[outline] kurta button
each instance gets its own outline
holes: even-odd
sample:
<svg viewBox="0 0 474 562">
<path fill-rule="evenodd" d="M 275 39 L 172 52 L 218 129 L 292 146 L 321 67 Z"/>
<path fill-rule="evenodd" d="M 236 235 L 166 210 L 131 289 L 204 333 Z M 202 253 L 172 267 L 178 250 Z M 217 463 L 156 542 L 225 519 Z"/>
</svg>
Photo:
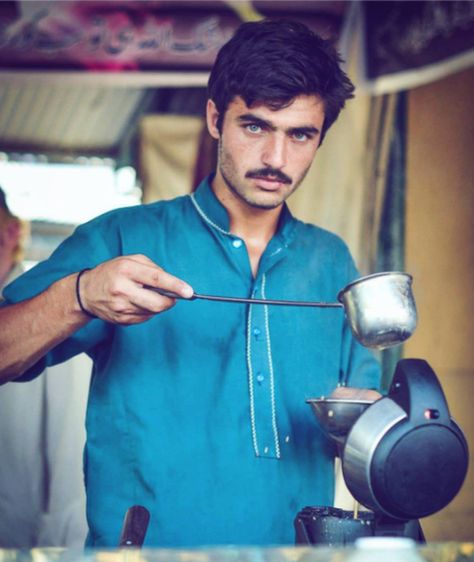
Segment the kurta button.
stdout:
<svg viewBox="0 0 474 562">
<path fill-rule="evenodd" d="M 261 384 L 265 379 L 264 375 L 260 373 L 258 373 L 256 378 L 258 383 L 260 383 Z"/>
<path fill-rule="evenodd" d="M 259 328 L 255 327 L 253 330 L 253 332 L 254 336 L 258 337 L 259 336 L 261 332 Z"/>
<path fill-rule="evenodd" d="M 236 239 L 232 241 L 232 244 L 234 248 L 239 248 L 241 247 L 243 243 L 242 240 L 238 239 Z"/>
</svg>

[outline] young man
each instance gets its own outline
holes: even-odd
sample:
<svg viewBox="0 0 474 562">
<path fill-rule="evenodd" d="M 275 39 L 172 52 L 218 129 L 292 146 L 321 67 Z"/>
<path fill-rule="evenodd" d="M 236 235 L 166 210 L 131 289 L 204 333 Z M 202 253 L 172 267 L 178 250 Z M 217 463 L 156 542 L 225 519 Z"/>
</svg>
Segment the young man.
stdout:
<svg viewBox="0 0 474 562">
<path fill-rule="evenodd" d="M 111 212 L 82 226 L 51 257 L 8 288 L 5 295 L 10 305 L 0 311 L 1 377 L 30 380 L 47 365 L 85 350 L 95 361 L 87 417 L 88 439 L 85 454 L 85 477 L 88 495 L 89 545 L 116 546 L 125 510 L 140 503 L 152 513 L 146 544 L 157 546 L 187 546 L 207 544 L 290 544 L 294 541 L 293 520 L 298 510 L 307 505 L 330 505 L 333 497 L 333 449 L 312 418 L 304 399 L 329 394 L 339 385 L 372 388 L 378 385 L 378 367 L 371 354 L 352 339 L 341 309 L 294 308 L 184 300 L 196 293 L 295 300 L 335 301 L 337 292 L 358 275 L 345 245 L 335 235 L 293 219 L 284 201 L 299 186 L 326 132 L 353 91 L 353 86 L 339 67 L 339 57 L 330 46 L 299 23 L 268 21 L 244 24 L 220 52 L 210 78 L 207 121 L 210 134 L 219 141 L 217 171 L 190 196 Z M 150 286 L 177 294 L 177 299 L 163 296 L 145 287 Z"/>
</svg>

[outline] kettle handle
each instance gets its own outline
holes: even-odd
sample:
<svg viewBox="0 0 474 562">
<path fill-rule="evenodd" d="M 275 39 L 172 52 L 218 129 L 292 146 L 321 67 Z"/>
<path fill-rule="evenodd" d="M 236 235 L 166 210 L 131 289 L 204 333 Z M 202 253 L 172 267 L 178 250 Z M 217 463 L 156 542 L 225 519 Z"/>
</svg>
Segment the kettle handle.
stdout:
<svg viewBox="0 0 474 562">
<path fill-rule="evenodd" d="M 450 424 L 450 415 L 448 405 L 439 380 L 430 366 L 424 359 L 403 359 L 398 362 L 388 394 L 390 398 L 405 410 L 410 421 L 418 423 L 429 422 L 435 420 L 442 424 Z"/>
</svg>

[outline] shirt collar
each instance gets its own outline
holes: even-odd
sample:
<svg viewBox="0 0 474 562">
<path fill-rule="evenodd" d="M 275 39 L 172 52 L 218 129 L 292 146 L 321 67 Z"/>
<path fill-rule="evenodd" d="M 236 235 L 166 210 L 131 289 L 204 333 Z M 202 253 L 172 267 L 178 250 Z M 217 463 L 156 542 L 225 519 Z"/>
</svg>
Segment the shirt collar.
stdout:
<svg viewBox="0 0 474 562">
<path fill-rule="evenodd" d="M 194 198 L 201 210 L 206 216 L 213 223 L 222 231 L 229 232 L 230 224 L 228 213 L 226 209 L 217 198 L 212 189 L 211 184 L 215 174 L 211 174 L 202 181 L 198 186 L 194 194 Z M 283 243 L 288 244 L 294 236 L 294 230 L 297 223 L 285 202 L 280 215 L 278 226 L 274 238 L 281 238 Z"/>
</svg>

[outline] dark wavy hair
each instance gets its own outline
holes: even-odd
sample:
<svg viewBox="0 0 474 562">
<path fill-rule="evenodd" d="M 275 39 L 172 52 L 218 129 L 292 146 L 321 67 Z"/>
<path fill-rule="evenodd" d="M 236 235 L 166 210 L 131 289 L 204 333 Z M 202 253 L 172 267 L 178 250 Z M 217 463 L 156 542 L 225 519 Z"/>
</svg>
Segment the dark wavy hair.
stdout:
<svg viewBox="0 0 474 562">
<path fill-rule="evenodd" d="M 208 82 L 208 97 L 213 100 L 219 113 L 217 128 L 221 130 L 224 116 L 229 104 L 236 96 L 240 96 L 250 108 L 255 102 L 261 102 L 274 109 L 279 109 L 289 105 L 294 98 L 300 95 L 317 95 L 323 100 L 325 107 L 325 119 L 321 136 L 321 143 L 330 126 L 335 122 L 347 99 L 353 97 L 354 85 L 340 67 L 342 60 L 330 41 L 323 39 L 301 23 L 289 20 L 267 20 L 245 23 L 239 27 L 234 35 L 219 51 Z"/>
</svg>

